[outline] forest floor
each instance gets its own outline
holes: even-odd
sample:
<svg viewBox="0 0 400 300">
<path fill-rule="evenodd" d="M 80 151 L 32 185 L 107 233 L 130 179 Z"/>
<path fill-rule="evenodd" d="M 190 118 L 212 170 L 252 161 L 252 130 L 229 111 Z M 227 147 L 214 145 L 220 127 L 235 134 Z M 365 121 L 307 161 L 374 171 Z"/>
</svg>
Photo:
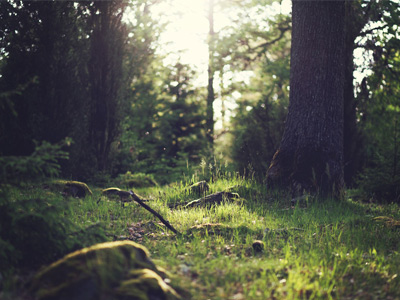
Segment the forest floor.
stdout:
<svg viewBox="0 0 400 300">
<path fill-rule="evenodd" d="M 288 196 L 268 192 L 265 187 L 252 181 L 239 178 L 217 180 L 210 184 L 209 194 L 230 189 L 239 194 L 241 198 L 205 207 L 185 208 L 181 206 L 170 208 L 174 204 L 199 198 L 197 194 L 187 192 L 182 183 L 162 187 L 142 188 L 134 191 L 149 200 L 147 204 L 162 215 L 180 234 L 175 234 L 168 229 L 152 214 L 134 202 L 122 203 L 116 199 L 102 197 L 100 188 L 93 188 L 93 195 L 81 199 L 69 197 L 63 199 L 69 202 L 69 209 L 63 213 L 70 221 L 83 227 L 102 226 L 109 240 L 130 239 L 147 247 L 153 260 L 168 271 L 170 283 L 184 299 L 355 299 L 400 299 L 400 214 L 398 205 L 381 205 L 360 203 L 348 198 L 342 201 L 305 199 L 293 206 Z M 53 195 L 48 191 L 32 188 L 29 192 L 32 197 L 48 197 Z M 14 189 L 10 195 L 15 198 L 27 191 Z"/>
</svg>

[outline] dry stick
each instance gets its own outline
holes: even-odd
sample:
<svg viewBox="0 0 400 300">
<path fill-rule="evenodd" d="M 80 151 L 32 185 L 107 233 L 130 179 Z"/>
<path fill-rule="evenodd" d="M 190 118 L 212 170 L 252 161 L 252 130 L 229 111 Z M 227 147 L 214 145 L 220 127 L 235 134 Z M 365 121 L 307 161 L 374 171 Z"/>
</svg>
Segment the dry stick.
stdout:
<svg viewBox="0 0 400 300">
<path fill-rule="evenodd" d="M 129 193 L 134 201 L 135 201 L 140 205 L 157 217 L 166 227 L 176 234 L 180 234 L 173 226 L 158 213 L 155 211 L 150 207 L 143 202 L 142 199 L 131 190 L 130 189 Z"/>
</svg>

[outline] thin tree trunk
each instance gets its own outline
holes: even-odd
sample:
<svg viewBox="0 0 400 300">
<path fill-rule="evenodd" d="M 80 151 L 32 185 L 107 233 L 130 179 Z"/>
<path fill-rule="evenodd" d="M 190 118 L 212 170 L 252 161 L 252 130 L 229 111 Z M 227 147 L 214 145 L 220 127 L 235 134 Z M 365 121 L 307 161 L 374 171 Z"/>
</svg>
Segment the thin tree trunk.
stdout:
<svg viewBox="0 0 400 300">
<path fill-rule="evenodd" d="M 289 186 L 294 194 L 298 195 L 307 192 L 338 195 L 343 187 L 343 111 L 344 77 L 344 1 L 308 1 L 294 0 L 292 12 L 292 38 L 290 88 L 290 103 L 284 133 L 280 147 L 275 154 L 267 174 L 269 184 L 287 188 Z"/>
<path fill-rule="evenodd" d="M 206 121 L 207 139 L 211 153 L 213 153 L 214 131 L 214 117 L 213 104 L 215 99 L 214 86 L 213 88 L 214 76 L 215 71 L 214 68 L 215 35 L 214 28 L 214 0 L 209 0 L 209 12 L 208 19 L 209 23 L 208 46 L 209 55 L 208 76 L 208 91 L 207 100 L 206 117 Z"/>
<path fill-rule="evenodd" d="M 115 1 L 95 2 L 91 9 L 91 18 L 93 30 L 91 38 L 91 58 L 89 62 L 89 67 L 91 99 L 90 134 L 90 142 L 96 161 L 98 170 L 102 171 L 106 170 L 109 164 L 109 156 L 112 143 L 118 134 L 119 126 L 118 122 L 120 105 L 119 94 L 122 76 L 122 59 L 124 43 L 124 28 L 121 22 L 122 15 L 125 5 Z"/>
</svg>

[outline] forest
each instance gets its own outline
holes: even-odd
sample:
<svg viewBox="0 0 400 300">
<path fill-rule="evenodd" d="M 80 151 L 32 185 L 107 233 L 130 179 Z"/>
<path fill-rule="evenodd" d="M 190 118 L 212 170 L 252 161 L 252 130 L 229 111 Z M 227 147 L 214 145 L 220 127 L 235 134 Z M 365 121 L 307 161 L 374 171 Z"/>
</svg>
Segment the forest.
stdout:
<svg viewBox="0 0 400 300">
<path fill-rule="evenodd" d="M 182 299 L 400 299 L 400 2 L 396 0 L 186 0 L 29 1 L 2 0 L 0 9 L 0 299 L 130 299 L 135 300 Z M 187 50 L 175 46 L 184 43 Z"/>
</svg>

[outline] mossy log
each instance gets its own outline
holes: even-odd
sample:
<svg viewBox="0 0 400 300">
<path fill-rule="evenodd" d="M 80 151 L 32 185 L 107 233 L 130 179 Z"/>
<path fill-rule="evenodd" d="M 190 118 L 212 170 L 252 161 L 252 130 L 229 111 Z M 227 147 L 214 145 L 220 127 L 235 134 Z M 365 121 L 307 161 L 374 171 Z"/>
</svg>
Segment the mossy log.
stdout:
<svg viewBox="0 0 400 300">
<path fill-rule="evenodd" d="M 34 276 L 30 285 L 30 292 L 39 300 L 95 299 L 106 300 L 132 299 L 141 300 L 159 299 L 172 300 L 180 299 L 179 295 L 162 280 L 166 272 L 157 267 L 151 260 L 147 249 L 139 244 L 129 241 L 120 241 L 98 244 L 72 253 L 57 261 Z"/>
</svg>

